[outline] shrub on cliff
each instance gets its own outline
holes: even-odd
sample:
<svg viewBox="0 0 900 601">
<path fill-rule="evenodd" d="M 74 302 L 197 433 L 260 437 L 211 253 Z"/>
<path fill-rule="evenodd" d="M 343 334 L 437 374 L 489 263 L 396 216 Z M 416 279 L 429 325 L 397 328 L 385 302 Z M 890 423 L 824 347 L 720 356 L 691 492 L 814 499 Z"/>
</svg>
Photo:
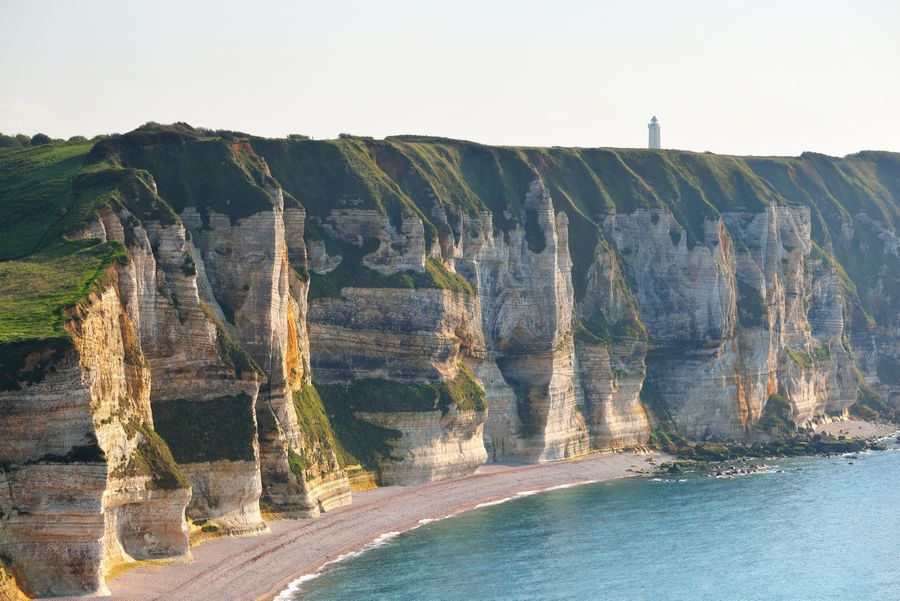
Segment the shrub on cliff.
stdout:
<svg viewBox="0 0 900 601">
<path fill-rule="evenodd" d="M 341 384 L 315 384 L 335 434 L 337 458 L 343 468 L 355 465 L 362 466 L 380 477 L 381 462 L 394 459 L 392 455 L 392 447 L 389 441 L 401 437 L 401 431 L 379 427 L 356 416 L 356 411 L 360 410 L 359 397 L 354 396 L 350 386 Z"/>
<path fill-rule="evenodd" d="M 254 461 L 254 443 L 256 436 L 252 400 L 245 392 L 201 401 L 189 399 L 174 399 L 152 403 L 153 420 L 156 430 L 168 445 L 177 463 L 191 463 L 221 460 L 240 461 Z"/>
<path fill-rule="evenodd" d="M 372 239 L 361 247 L 350 245 L 341 246 L 339 252 L 343 258 L 340 264 L 332 271 L 326 274 L 311 273 L 308 297 L 312 299 L 323 298 L 337 298 L 344 287 L 405 289 L 442 289 L 473 296 L 475 295 L 474 287 L 462 276 L 449 270 L 440 259 L 428 257 L 425 261 L 424 272 L 408 270 L 391 274 L 384 274 L 369 268 L 363 264 L 363 257 L 377 249 L 377 241 Z"/>
<path fill-rule="evenodd" d="M 124 424 L 125 432 L 129 439 L 140 437 L 138 444 L 131 456 L 124 465 L 119 466 L 112 476 L 121 478 L 126 477 L 145 476 L 150 478 L 146 488 L 158 488 L 168 490 L 190 487 L 186 478 L 176 463 L 169 448 L 156 432 L 140 419 L 135 417 L 130 421 Z"/>
<path fill-rule="evenodd" d="M 318 392 L 312 383 L 304 383 L 300 390 L 293 393 L 293 404 L 299 428 L 303 434 L 303 444 L 299 454 L 289 448 L 289 464 L 292 470 L 297 476 L 306 480 L 311 480 L 317 477 L 323 472 L 334 470 L 332 450 L 336 447 L 335 434 Z"/>
<path fill-rule="evenodd" d="M 793 436 L 796 432 L 796 425 L 792 417 L 792 408 L 790 400 L 785 396 L 778 394 L 773 394 L 768 397 L 766 404 L 763 409 L 763 413 L 756 427 L 760 430 L 772 436 L 781 438 Z"/>
<path fill-rule="evenodd" d="M 848 409 L 852 415 L 859 417 L 865 420 L 873 421 L 884 420 L 896 423 L 900 423 L 900 411 L 888 405 L 886 401 L 873 389 L 863 382 L 858 389 L 857 402 Z"/>
</svg>

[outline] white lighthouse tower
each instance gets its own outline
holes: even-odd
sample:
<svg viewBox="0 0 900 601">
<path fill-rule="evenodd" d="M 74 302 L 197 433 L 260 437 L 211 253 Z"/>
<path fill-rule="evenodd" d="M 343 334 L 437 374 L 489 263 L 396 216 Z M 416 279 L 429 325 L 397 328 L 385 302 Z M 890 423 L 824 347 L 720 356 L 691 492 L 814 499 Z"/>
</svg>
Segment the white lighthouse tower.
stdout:
<svg viewBox="0 0 900 601">
<path fill-rule="evenodd" d="M 649 149 L 661 149 L 660 127 L 656 116 L 653 116 L 650 123 L 648 124 L 649 132 Z"/>
</svg>

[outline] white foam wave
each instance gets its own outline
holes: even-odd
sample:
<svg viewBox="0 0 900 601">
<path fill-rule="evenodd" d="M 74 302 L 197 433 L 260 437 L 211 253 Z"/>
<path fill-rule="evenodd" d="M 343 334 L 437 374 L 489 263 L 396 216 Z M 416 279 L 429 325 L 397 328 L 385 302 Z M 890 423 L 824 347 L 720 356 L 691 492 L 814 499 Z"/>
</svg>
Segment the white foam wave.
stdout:
<svg viewBox="0 0 900 601">
<path fill-rule="evenodd" d="M 557 485 L 544 489 L 540 492 L 545 492 L 566 489 L 588 484 L 591 484 L 599 482 L 599 480 L 593 479 L 588 479 L 575 482 Z"/>
<path fill-rule="evenodd" d="M 382 545 L 401 534 L 399 531 L 390 531 L 381 534 L 367 544 L 357 550 L 340 555 L 334 559 L 322 564 L 316 572 L 304 575 L 299 577 L 293 581 L 280 593 L 272 601 L 292 601 L 296 593 L 299 592 L 304 584 L 321 576 L 326 568 L 331 565 L 361 554 L 364 552 Z"/>
<path fill-rule="evenodd" d="M 502 504 L 512 500 L 516 498 L 515 496 L 507 497 L 491 501 L 481 503 L 474 506 L 474 509 L 478 509 Z"/>
</svg>

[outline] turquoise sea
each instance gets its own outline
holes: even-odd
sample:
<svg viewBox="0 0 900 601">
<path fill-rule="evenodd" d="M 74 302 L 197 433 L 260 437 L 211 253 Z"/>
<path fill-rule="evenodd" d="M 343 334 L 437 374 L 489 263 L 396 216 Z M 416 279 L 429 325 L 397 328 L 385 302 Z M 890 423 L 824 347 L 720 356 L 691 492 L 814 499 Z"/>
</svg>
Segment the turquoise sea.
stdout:
<svg viewBox="0 0 900 601">
<path fill-rule="evenodd" d="M 326 568 L 319 577 L 306 581 L 293 598 L 304 601 L 453 601 L 457 600 L 754 601 L 900 601 L 900 450 L 894 442 L 890 451 L 864 453 L 855 458 L 812 458 L 772 461 L 777 470 L 728 479 L 694 476 L 631 479 L 552 491 L 466 512 L 396 536 L 383 544 Z"/>
</svg>

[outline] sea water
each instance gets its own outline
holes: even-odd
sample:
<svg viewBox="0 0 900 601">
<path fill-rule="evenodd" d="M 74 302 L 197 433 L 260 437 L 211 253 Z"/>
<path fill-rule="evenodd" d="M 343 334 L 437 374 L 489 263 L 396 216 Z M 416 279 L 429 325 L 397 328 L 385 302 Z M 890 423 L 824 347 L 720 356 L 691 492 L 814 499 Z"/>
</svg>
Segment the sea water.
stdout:
<svg viewBox="0 0 900 601">
<path fill-rule="evenodd" d="M 517 498 L 508 502 L 477 509 L 394 536 L 385 543 L 326 568 L 318 577 L 305 581 L 291 598 L 306 601 L 449 601 L 462 600 L 539 601 L 550 600 L 661 601 L 699 600 L 720 601 L 900 601 L 900 450 L 894 442 L 890 451 L 864 453 L 854 457 L 808 458 L 777 461 L 771 471 L 726 479 L 697 475 L 638 478 L 588 485 Z"/>
</svg>

